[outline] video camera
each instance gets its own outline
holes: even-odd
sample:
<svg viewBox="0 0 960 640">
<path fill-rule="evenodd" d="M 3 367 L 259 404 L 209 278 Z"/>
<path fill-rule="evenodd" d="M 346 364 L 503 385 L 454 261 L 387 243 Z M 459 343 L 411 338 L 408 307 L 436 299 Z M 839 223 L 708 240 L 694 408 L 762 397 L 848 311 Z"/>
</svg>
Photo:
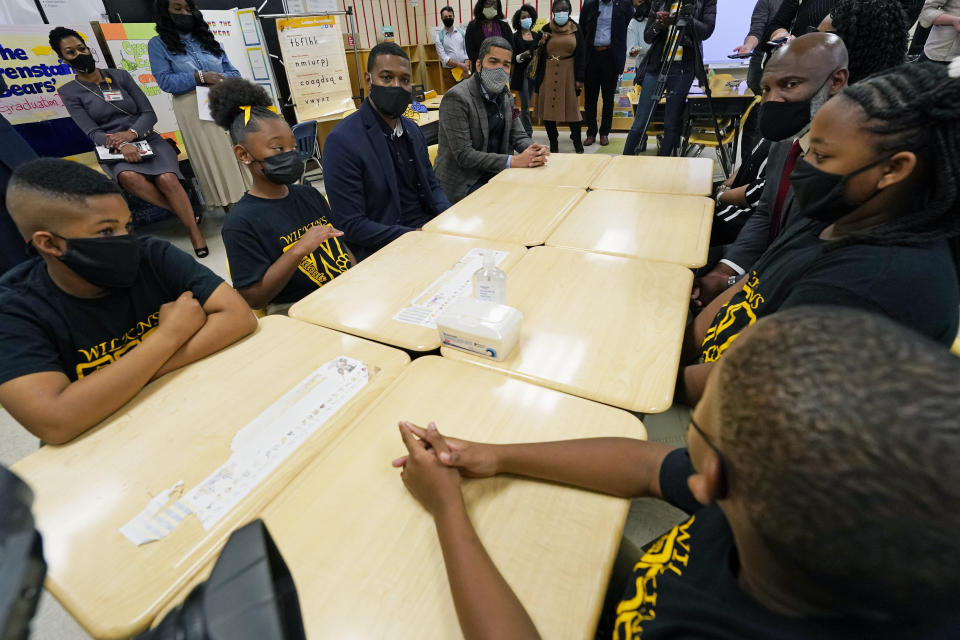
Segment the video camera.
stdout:
<svg viewBox="0 0 960 640">
<path fill-rule="evenodd" d="M 304 640 L 305 636 L 297 592 L 292 576 L 263 522 L 258 519 L 233 532 L 224 547 L 208 579 L 193 589 L 183 602 L 165 616 L 160 624 L 135 638 L 143 640 Z M 18 477 L 0 464 L 0 640 L 23 640 L 29 637 L 30 623 L 36 611 L 46 573 L 41 534 L 36 529 L 31 510 L 33 491 Z"/>
</svg>

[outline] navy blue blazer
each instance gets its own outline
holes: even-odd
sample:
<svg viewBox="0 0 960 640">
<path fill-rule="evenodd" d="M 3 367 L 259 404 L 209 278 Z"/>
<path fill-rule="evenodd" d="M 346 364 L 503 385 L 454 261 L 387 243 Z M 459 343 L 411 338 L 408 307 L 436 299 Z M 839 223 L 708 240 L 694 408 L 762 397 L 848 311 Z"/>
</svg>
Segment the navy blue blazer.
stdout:
<svg viewBox="0 0 960 640">
<path fill-rule="evenodd" d="M 414 229 L 400 224 L 400 204 L 395 166 L 377 114 L 365 99 L 358 111 L 346 118 L 334 127 L 324 143 L 322 157 L 325 189 L 332 211 L 332 224 L 344 232 L 344 238 L 359 261 L 403 234 Z M 421 201 L 427 204 L 429 210 L 424 211 L 426 218 L 431 218 L 448 208 L 450 204 L 438 182 L 431 165 L 424 137 L 417 124 L 406 118 L 401 118 L 405 134 L 412 142 L 419 182 L 422 188 Z"/>
<path fill-rule="evenodd" d="M 626 58 L 626 47 L 627 29 L 634 14 L 634 9 L 630 0 L 611 0 L 613 7 L 611 19 L 611 46 L 613 58 L 613 65 L 618 74 L 622 73 Z M 594 39 L 596 31 L 599 9 L 598 0 L 587 0 L 583 4 L 580 14 L 580 26 L 583 31 L 587 60 L 593 53 Z"/>
<path fill-rule="evenodd" d="M 37 157 L 32 147 L 19 135 L 11 124 L 0 114 L 0 275 L 27 258 L 24 239 L 17 229 L 5 206 L 5 198 L 6 188 L 14 169 L 21 164 Z M 6 84 L 0 81 L 1 90 L 5 90 Z"/>
</svg>

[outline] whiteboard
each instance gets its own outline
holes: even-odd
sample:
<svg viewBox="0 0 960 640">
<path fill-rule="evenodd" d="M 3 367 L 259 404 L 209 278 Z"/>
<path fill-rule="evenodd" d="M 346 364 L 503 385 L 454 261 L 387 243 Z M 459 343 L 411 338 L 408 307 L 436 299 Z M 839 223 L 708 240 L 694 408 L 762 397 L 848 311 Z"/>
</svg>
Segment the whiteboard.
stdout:
<svg viewBox="0 0 960 640">
<path fill-rule="evenodd" d="M 717 19 L 715 29 L 711 37 L 704 41 L 704 64 L 718 63 L 731 64 L 746 64 L 748 60 L 741 61 L 727 58 L 734 48 L 742 44 L 744 39 L 749 31 L 751 17 L 755 3 L 751 0 L 717 0 Z"/>
</svg>

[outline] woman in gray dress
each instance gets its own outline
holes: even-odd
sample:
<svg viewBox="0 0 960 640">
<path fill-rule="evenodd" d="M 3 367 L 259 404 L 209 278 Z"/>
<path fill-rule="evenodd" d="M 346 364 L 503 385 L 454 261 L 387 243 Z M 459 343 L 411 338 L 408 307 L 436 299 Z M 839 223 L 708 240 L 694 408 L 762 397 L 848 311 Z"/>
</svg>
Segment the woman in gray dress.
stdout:
<svg viewBox="0 0 960 640">
<path fill-rule="evenodd" d="M 129 192 L 144 200 L 174 213 L 190 233 L 191 242 L 198 257 L 206 257 L 209 253 L 190 200 L 183 187 L 176 153 L 172 146 L 152 129 L 158 120 L 147 98 L 127 71 L 116 69 L 97 69 L 81 35 L 70 29 L 59 26 L 50 32 L 49 40 L 51 48 L 76 71 L 76 78 L 59 88 L 59 93 L 72 119 L 96 144 L 119 151 L 125 157 L 121 161 L 101 162 L 101 168 Z M 153 152 L 152 156 L 143 158 L 133 141 L 147 141 Z"/>
</svg>

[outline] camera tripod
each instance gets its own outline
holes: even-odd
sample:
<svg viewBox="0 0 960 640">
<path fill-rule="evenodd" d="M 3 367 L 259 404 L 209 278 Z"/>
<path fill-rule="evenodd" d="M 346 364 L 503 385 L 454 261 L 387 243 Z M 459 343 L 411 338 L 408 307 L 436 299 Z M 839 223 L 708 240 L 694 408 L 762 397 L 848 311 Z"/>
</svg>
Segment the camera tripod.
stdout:
<svg viewBox="0 0 960 640">
<path fill-rule="evenodd" d="M 664 98 L 668 77 L 674 64 L 682 64 L 682 60 L 675 60 L 685 40 L 689 39 L 693 43 L 694 73 L 704 91 L 708 105 L 717 141 L 717 151 L 725 174 L 730 166 L 726 148 L 723 143 L 723 137 L 717 116 L 702 56 L 702 42 L 692 24 L 695 15 L 699 14 L 702 0 L 680 0 L 675 21 L 668 30 L 653 98 L 654 107 Z M 651 108 L 648 113 L 643 131 L 647 131 L 655 108 Z"/>
</svg>

